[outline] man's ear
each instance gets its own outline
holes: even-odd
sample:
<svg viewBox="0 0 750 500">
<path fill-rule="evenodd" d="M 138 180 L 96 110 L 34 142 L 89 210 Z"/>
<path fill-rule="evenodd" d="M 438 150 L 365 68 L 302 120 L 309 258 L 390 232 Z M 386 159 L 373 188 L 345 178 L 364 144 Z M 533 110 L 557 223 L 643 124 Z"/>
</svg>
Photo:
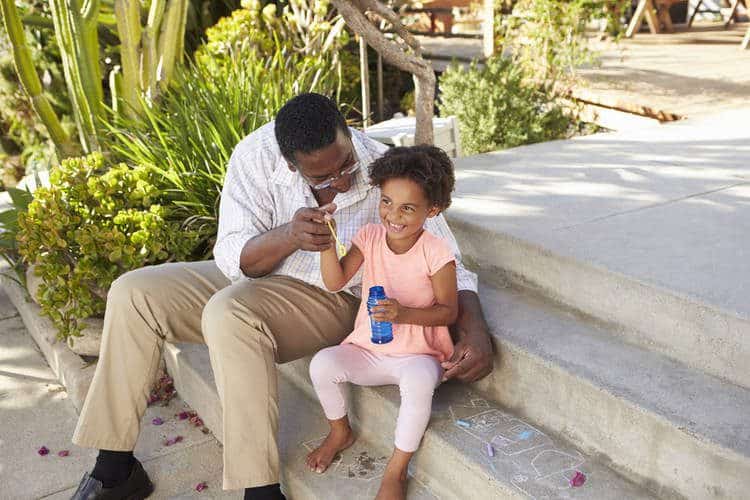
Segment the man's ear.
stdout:
<svg viewBox="0 0 750 500">
<path fill-rule="evenodd" d="M 433 206 L 428 212 L 427 217 L 430 218 L 434 217 L 440 213 L 441 211 L 441 209 L 437 206 Z"/>
</svg>

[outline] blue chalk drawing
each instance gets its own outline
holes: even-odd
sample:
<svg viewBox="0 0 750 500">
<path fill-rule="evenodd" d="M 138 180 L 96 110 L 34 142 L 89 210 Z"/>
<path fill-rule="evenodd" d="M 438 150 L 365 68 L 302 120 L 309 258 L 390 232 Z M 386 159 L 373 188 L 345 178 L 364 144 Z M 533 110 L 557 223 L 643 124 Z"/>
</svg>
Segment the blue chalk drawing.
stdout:
<svg viewBox="0 0 750 500">
<path fill-rule="evenodd" d="M 533 436 L 534 434 L 534 432 L 529 430 L 525 430 L 518 435 L 518 438 L 521 440 L 526 440 Z"/>
</svg>

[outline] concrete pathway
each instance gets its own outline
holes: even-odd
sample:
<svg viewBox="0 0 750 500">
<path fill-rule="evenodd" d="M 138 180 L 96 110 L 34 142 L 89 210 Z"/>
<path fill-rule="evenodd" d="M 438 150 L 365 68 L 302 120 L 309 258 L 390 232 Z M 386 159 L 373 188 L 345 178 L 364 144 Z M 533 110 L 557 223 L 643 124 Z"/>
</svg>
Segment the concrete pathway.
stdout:
<svg viewBox="0 0 750 500">
<path fill-rule="evenodd" d="M 0 292 L 0 486 L 0 500 L 19 500 L 47 498 L 58 500 L 70 498 L 82 476 L 94 463 L 96 451 L 74 446 L 70 441 L 78 417 L 72 404 L 26 330 L 20 317 L 4 293 Z M 174 417 L 185 405 L 178 396 L 167 407 L 155 406 L 149 408 L 144 419 L 144 429 L 135 452 L 158 488 L 150 498 L 241 498 L 239 492 L 221 492 L 221 446 L 211 434 L 206 435 L 186 422 Z M 167 447 L 162 445 L 164 440 L 178 435 L 184 436 L 183 442 Z M 205 480 L 209 488 L 199 493 L 194 487 Z M 41 456 L 36 452 L 43 445 L 49 449 L 49 455 Z M 150 423 L 157 416 L 166 421 L 160 427 Z M 69 450 L 69 457 L 57 456 L 61 450 Z"/>
</svg>

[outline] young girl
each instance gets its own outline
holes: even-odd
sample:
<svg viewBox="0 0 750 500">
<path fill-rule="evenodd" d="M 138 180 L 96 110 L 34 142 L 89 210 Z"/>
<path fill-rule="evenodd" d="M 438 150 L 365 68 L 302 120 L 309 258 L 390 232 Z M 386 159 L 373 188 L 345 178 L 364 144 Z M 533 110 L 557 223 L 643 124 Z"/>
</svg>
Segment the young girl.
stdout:
<svg viewBox="0 0 750 500">
<path fill-rule="evenodd" d="M 427 218 L 435 216 L 450 205 L 454 179 L 452 163 L 442 150 L 433 146 L 395 147 L 370 165 L 371 184 L 381 189 L 380 214 L 381 224 L 367 224 L 357 233 L 347 254 L 339 260 L 334 247 L 321 253 L 321 274 L 326 287 L 333 292 L 342 289 L 364 263 L 362 299 L 353 331 L 340 345 L 321 350 L 312 360 L 309 372 L 331 428 L 324 442 L 306 458 L 308 467 L 317 472 L 324 472 L 338 452 L 352 445 L 355 440 L 349 421 L 342 384 L 348 382 L 365 386 L 397 384 L 402 397 L 395 434 L 395 449 L 386 467 L 377 499 L 405 499 L 408 462 L 417 448 L 429 421 L 433 392 L 444 374 L 440 363 L 452 357 L 453 347 L 447 326 L 456 320 L 458 309 L 455 256 L 444 241 L 424 230 L 423 226 Z M 369 288 L 376 285 L 383 286 L 388 297 L 372 309 L 372 319 L 393 323 L 393 340 L 385 344 L 372 344 L 370 321 L 366 305 Z"/>
</svg>

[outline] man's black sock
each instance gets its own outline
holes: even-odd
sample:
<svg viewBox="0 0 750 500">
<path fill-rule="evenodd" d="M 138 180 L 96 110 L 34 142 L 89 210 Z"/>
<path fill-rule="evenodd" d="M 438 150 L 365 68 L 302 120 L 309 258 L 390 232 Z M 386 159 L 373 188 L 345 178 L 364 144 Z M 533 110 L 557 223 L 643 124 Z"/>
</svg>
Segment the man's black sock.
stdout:
<svg viewBox="0 0 750 500">
<path fill-rule="evenodd" d="M 132 451 L 118 451 L 100 450 L 96 462 L 94 469 L 91 474 L 96 479 L 102 482 L 105 488 L 110 488 L 124 481 L 129 477 L 135 462 L 135 458 Z"/>
<path fill-rule="evenodd" d="M 245 489 L 244 500 L 286 500 L 286 497 L 281 492 L 279 483 L 259 487 L 247 488 Z"/>
</svg>

